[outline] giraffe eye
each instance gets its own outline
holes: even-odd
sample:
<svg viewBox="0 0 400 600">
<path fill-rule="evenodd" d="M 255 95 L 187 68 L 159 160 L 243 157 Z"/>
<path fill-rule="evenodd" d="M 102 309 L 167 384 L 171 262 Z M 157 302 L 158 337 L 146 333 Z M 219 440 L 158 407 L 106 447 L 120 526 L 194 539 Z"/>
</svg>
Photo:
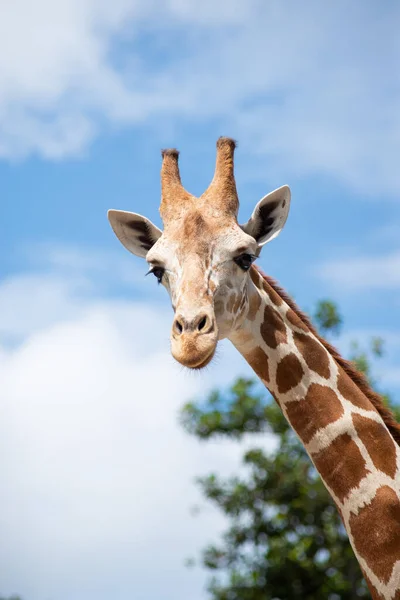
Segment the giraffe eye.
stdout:
<svg viewBox="0 0 400 600">
<path fill-rule="evenodd" d="M 160 283 L 161 283 L 165 270 L 164 268 L 157 266 L 155 266 L 151 268 L 146 275 L 150 274 L 151 273 L 155 276 L 159 284 Z"/>
<path fill-rule="evenodd" d="M 245 253 L 235 258 L 234 261 L 241 269 L 245 271 L 249 270 L 252 264 L 256 257 L 253 255 Z"/>
</svg>

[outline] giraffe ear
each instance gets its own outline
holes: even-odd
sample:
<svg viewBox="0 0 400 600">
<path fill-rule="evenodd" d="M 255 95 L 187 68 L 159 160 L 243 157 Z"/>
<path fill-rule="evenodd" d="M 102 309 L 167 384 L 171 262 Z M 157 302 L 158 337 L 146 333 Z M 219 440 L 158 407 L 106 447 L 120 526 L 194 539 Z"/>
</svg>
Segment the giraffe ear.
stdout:
<svg viewBox="0 0 400 600">
<path fill-rule="evenodd" d="M 129 212 L 112 209 L 108 211 L 108 218 L 114 232 L 122 244 L 132 253 L 138 256 L 145 258 L 147 253 L 156 242 L 162 234 L 162 231 L 155 226 L 151 221 L 141 215 Z"/>
<path fill-rule="evenodd" d="M 262 246 L 279 235 L 288 217 L 291 196 L 290 189 L 286 184 L 268 194 L 258 202 L 249 220 L 245 224 L 241 226 L 244 232 L 251 236 L 258 242 L 259 246 Z"/>
</svg>

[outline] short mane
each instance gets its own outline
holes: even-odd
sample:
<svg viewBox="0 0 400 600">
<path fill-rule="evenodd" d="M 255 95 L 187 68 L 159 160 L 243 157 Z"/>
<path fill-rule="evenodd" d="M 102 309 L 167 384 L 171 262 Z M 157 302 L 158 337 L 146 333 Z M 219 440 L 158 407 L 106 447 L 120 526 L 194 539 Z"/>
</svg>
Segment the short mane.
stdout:
<svg viewBox="0 0 400 600">
<path fill-rule="evenodd" d="M 331 355 L 340 367 L 342 367 L 347 374 L 378 411 L 396 443 L 400 446 L 400 424 L 396 421 L 392 412 L 384 403 L 382 397 L 372 389 L 363 373 L 357 370 L 352 362 L 344 359 L 336 349 L 317 333 L 308 316 L 303 313 L 283 289 L 271 278 L 265 274 L 256 266 L 257 271 L 282 299 L 297 315 L 321 343 Z"/>
</svg>

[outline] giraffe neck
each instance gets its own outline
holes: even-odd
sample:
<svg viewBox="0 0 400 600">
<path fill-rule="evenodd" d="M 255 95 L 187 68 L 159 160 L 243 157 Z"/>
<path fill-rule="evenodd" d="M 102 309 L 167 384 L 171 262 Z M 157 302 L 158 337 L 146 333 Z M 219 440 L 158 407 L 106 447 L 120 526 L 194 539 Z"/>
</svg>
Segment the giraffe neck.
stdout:
<svg viewBox="0 0 400 600">
<path fill-rule="evenodd" d="M 338 508 L 349 536 L 351 544 L 369 585 L 373 598 L 400 600 L 400 447 L 386 426 L 380 412 L 357 384 L 320 340 L 316 334 L 284 300 L 271 284 L 253 267 L 249 284 L 249 313 L 242 326 L 230 336 L 232 342 L 272 394 L 292 427 L 298 435 Z"/>
</svg>

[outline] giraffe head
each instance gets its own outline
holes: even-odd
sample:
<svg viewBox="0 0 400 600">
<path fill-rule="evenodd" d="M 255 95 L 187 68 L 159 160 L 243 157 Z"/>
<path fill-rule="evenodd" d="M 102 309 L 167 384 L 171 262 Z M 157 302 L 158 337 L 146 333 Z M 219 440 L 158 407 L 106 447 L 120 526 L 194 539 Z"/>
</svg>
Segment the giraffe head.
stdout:
<svg viewBox="0 0 400 600">
<path fill-rule="evenodd" d="M 129 212 L 114 210 L 108 211 L 108 218 L 116 235 L 124 246 L 132 253 L 146 259 L 152 273 L 167 290 L 171 298 L 174 316 L 171 334 L 171 348 L 174 358 L 184 366 L 196 369 L 206 366 L 212 359 L 219 339 L 227 337 L 242 324 L 249 310 L 251 281 L 249 277 L 249 270 L 253 261 L 260 253 L 262 246 L 278 235 L 287 218 L 290 204 L 290 189 L 284 186 L 270 193 L 259 201 L 247 223 L 239 226 L 237 219 L 239 204 L 234 176 L 233 161 L 235 142 L 228 138 L 220 138 L 217 143 L 216 167 L 213 179 L 207 190 L 197 199 L 182 187 L 178 165 L 178 150 L 164 150 L 161 174 L 161 199 L 160 212 L 164 226 L 163 232 L 144 216 Z"/>
</svg>

